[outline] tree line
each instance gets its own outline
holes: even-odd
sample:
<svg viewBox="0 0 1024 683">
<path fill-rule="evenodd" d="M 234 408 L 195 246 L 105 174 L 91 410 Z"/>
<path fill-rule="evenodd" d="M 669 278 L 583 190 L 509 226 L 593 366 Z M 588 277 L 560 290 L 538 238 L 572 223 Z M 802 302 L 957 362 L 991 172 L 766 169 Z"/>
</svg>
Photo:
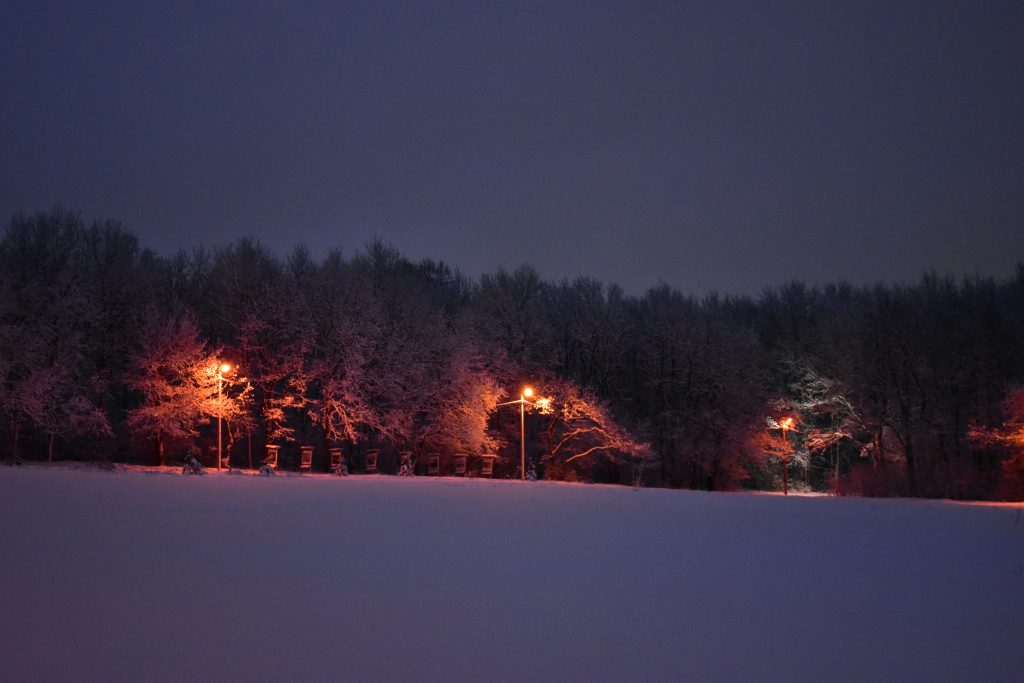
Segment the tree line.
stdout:
<svg viewBox="0 0 1024 683">
<path fill-rule="evenodd" d="M 225 425 L 225 450 L 234 466 L 251 467 L 263 459 L 266 444 L 279 445 L 285 461 L 295 460 L 299 444 L 316 445 L 318 466 L 326 467 L 328 447 L 339 447 L 356 470 L 370 448 L 379 452 L 383 471 L 398 471 L 399 453 L 496 456 L 495 476 L 519 476 L 520 421 L 517 406 L 501 406 L 533 386 L 524 421 L 528 466 L 538 477 L 718 490 L 742 488 L 791 489 L 865 495 L 909 495 L 966 498 L 1019 498 L 1024 495 L 1023 414 L 1024 265 L 1009 279 L 926 275 L 911 284 L 809 286 L 795 281 L 767 289 L 759 296 L 689 296 L 664 284 L 635 297 L 593 278 L 546 282 L 529 266 L 470 278 L 438 260 L 412 261 L 379 240 L 346 255 L 339 248 L 318 259 L 300 245 L 283 258 L 251 239 L 164 256 L 143 247 L 132 233 L 115 221 L 85 221 L 75 212 L 56 210 L 11 218 L 0 242 L 0 404 L 8 459 L 93 459 L 156 464 L 179 462 L 189 447 L 213 445 L 216 417 Z"/>
</svg>

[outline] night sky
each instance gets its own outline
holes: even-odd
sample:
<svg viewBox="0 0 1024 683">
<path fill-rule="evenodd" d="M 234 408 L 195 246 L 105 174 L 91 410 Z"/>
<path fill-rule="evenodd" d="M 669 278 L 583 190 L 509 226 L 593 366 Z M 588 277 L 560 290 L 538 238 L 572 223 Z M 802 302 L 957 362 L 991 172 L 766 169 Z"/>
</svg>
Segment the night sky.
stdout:
<svg viewBox="0 0 1024 683">
<path fill-rule="evenodd" d="M 91 217 L 115 217 L 161 253 L 253 235 L 282 253 L 302 241 L 318 254 L 338 245 L 349 255 L 377 235 L 411 256 L 441 258 L 472 275 L 529 261 L 548 279 L 589 274 L 637 293 L 661 280 L 688 292 L 751 293 L 796 277 L 814 282 L 915 279 L 925 269 L 1006 276 L 1024 256 L 1024 2 L 723 3 L 583 2 L 575 4 L 465 2 L 143 3 L 52 3 L 3 1 L 0 13 L 0 218 L 61 204 Z"/>
</svg>

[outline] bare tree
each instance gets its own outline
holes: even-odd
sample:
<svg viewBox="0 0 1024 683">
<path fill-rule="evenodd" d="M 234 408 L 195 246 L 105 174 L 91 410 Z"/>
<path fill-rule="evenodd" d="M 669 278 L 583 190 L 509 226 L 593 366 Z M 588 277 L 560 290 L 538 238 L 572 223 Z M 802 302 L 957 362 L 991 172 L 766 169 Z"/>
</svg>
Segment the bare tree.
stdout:
<svg viewBox="0 0 1024 683">
<path fill-rule="evenodd" d="M 650 454 L 650 447 L 634 438 L 612 418 L 607 407 L 592 394 L 581 390 L 570 382 L 555 380 L 544 382 L 536 402 L 546 422 L 545 431 L 547 450 L 542 461 L 547 469 L 546 478 L 564 479 L 573 470 L 569 466 L 598 454 L 614 459 L 623 458 L 647 458 Z"/>
</svg>

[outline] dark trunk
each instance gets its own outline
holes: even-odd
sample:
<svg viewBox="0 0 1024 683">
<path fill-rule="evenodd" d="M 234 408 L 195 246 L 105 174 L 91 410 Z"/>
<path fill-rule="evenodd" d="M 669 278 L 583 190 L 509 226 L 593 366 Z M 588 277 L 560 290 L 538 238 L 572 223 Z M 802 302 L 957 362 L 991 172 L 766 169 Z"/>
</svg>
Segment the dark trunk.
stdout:
<svg viewBox="0 0 1024 683">
<path fill-rule="evenodd" d="M 10 462 L 12 466 L 18 461 L 18 447 L 20 427 L 18 424 L 14 424 L 13 429 L 13 441 Z"/>
<path fill-rule="evenodd" d="M 788 455 L 784 454 L 782 459 L 783 469 L 784 495 L 788 495 Z"/>
<path fill-rule="evenodd" d="M 156 438 L 155 466 L 160 467 L 164 466 L 165 462 L 164 456 L 165 454 L 165 447 L 163 431 L 159 429 Z"/>
<path fill-rule="evenodd" d="M 918 490 L 916 476 L 916 467 L 912 441 L 908 434 L 904 448 L 905 459 L 907 471 L 908 488 L 911 495 L 916 495 Z"/>
<path fill-rule="evenodd" d="M 834 466 L 834 483 L 835 495 L 837 496 L 841 495 L 839 472 L 839 448 L 837 443 L 833 448 Z"/>
<path fill-rule="evenodd" d="M 321 422 L 320 427 L 322 431 L 322 455 L 324 463 L 323 467 L 323 471 L 329 473 L 331 472 L 331 461 L 329 449 L 329 436 L 327 420 L 326 417 Z"/>
<path fill-rule="evenodd" d="M 329 441 L 326 430 L 324 433 L 322 448 L 322 456 L 324 460 L 323 471 L 329 473 L 331 472 L 331 460 L 329 448 Z"/>
</svg>

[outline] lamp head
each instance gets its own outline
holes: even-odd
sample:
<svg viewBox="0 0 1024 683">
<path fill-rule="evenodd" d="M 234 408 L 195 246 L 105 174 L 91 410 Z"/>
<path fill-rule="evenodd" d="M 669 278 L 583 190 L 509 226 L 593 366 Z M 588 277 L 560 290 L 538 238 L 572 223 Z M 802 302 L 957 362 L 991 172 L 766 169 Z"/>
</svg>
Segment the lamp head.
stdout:
<svg viewBox="0 0 1024 683">
<path fill-rule="evenodd" d="M 225 363 L 221 364 L 220 369 L 221 374 L 226 374 L 230 372 L 232 368 L 232 366 L 228 363 Z"/>
<path fill-rule="evenodd" d="M 533 396 L 534 392 L 532 388 L 530 387 L 525 387 L 523 391 L 523 396 L 527 398 Z"/>
</svg>

